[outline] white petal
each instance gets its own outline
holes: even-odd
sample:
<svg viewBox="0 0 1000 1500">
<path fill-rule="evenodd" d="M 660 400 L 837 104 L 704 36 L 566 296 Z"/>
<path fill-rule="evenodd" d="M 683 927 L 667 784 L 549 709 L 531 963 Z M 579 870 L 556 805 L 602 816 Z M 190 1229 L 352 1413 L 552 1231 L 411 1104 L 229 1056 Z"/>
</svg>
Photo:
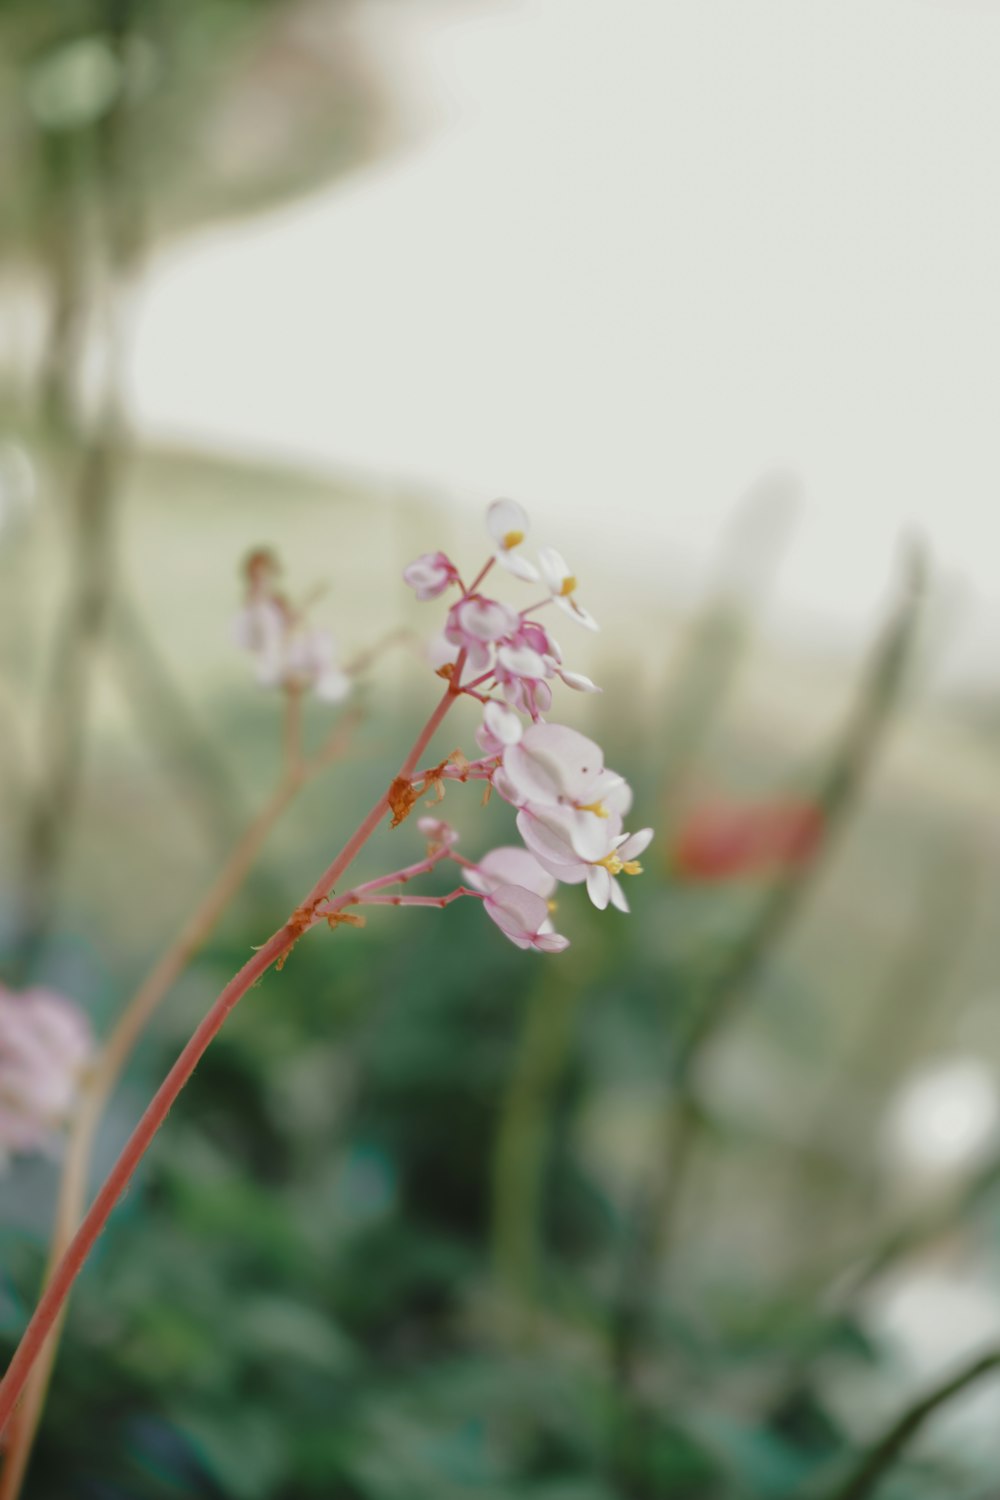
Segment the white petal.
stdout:
<svg viewBox="0 0 1000 1500">
<path fill-rule="evenodd" d="M 605 910 L 611 898 L 612 879 L 607 869 L 599 865 L 591 865 L 588 869 L 586 884 L 588 893 L 593 904 L 600 910 Z"/>
<path fill-rule="evenodd" d="M 587 790 L 604 769 L 603 753 L 598 745 L 580 733 L 565 726 L 539 723 L 526 732 L 521 743 L 507 752 L 504 759 L 505 770 L 526 801 L 555 804 L 561 800 L 588 801 Z"/>
<path fill-rule="evenodd" d="M 512 534 L 520 534 L 519 540 L 526 535 L 530 527 L 528 516 L 522 507 L 514 500 L 501 498 L 494 501 L 487 508 L 486 524 L 489 534 L 502 550 L 505 546 L 506 540 Z"/>
<path fill-rule="evenodd" d="M 534 947 L 540 951 L 550 953 L 556 953 L 564 951 L 570 946 L 569 940 L 564 936 L 555 932 L 540 932 L 535 940 Z"/>
<path fill-rule="evenodd" d="M 619 848 L 617 852 L 620 858 L 624 861 L 636 858 L 644 852 L 651 842 L 654 834 L 653 828 L 645 828 L 629 836 Z"/>
<path fill-rule="evenodd" d="M 541 655 L 528 646 L 517 647 L 506 645 L 498 648 L 497 659 L 500 666 L 515 676 L 536 679 L 543 678 L 546 674 L 545 662 Z"/>
<path fill-rule="evenodd" d="M 553 599 L 556 605 L 578 623 L 593 631 L 598 631 L 600 627 L 596 620 L 581 606 L 577 603 L 572 595 L 564 595 L 554 591 Z"/>
<path fill-rule="evenodd" d="M 496 555 L 496 560 L 507 572 L 521 580 L 529 582 L 536 582 L 539 578 L 539 571 L 521 553 L 515 550 L 505 550 L 501 548 Z"/>
<path fill-rule="evenodd" d="M 495 701 L 485 704 L 483 719 L 484 725 L 493 738 L 505 745 L 513 745 L 519 742 L 524 732 L 521 720 L 514 711 Z"/>
<path fill-rule="evenodd" d="M 553 874 L 543 868 L 529 850 L 520 846 L 504 846 L 491 851 L 480 860 L 475 870 L 467 870 L 468 879 L 482 889 L 489 890 L 501 884 L 518 886 L 547 899 L 556 888 L 557 880 Z"/>
<path fill-rule="evenodd" d="M 570 571 L 561 555 L 555 549 L 546 547 L 539 550 L 538 557 L 542 576 L 546 584 L 554 594 L 558 594 L 567 578 L 571 576 Z"/>
<path fill-rule="evenodd" d="M 624 778 L 618 773 L 606 768 L 589 791 L 588 801 L 601 801 L 607 809 L 623 818 L 632 806 L 632 789 Z"/>
<path fill-rule="evenodd" d="M 592 631 L 597 632 L 600 630 L 600 625 L 592 615 L 581 605 L 577 602 L 573 596 L 570 596 L 570 601 L 572 608 L 572 612 L 577 621 Z"/>
<path fill-rule="evenodd" d="M 518 829 L 528 848 L 537 856 L 545 860 L 547 868 L 555 867 L 556 874 L 561 866 L 570 871 L 581 866 L 582 862 L 574 849 L 567 832 L 558 822 L 541 816 L 542 810 L 522 808 L 517 817 Z"/>
<path fill-rule="evenodd" d="M 595 684 L 590 678 L 583 674 L 562 669 L 558 669 L 558 674 L 564 683 L 571 689 L 587 693 L 598 693 L 604 691 Z"/>
<path fill-rule="evenodd" d="M 629 904 L 621 883 L 619 880 L 612 878 L 610 882 L 610 895 L 611 903 L 618 909 L 624 913 L 628 914 L 630 910 Z"/>
</svg>

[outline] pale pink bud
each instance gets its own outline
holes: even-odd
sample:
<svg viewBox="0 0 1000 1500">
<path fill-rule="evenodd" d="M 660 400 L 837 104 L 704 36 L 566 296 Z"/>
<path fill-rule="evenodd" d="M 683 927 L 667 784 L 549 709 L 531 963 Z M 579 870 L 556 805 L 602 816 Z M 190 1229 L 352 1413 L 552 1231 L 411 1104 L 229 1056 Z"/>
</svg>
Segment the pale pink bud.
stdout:
<svg viewBox="0 0 1000 1500">
<path fill-rule="evenodd" d="M 422 554 L 403 571 L 404 581 L 414 589 L 418 600 L 425 601 L 439 596 L 452 583 L 458 580 L 458 572 L 444 552 Z"/>
</svg>

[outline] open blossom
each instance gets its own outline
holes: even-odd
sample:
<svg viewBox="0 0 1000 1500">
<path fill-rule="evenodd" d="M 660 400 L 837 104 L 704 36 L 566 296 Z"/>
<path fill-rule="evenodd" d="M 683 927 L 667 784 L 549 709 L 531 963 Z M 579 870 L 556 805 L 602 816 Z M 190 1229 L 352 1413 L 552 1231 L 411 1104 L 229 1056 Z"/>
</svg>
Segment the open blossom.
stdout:
<svg viewBox="0 0 1000 1500">
<path fill-rule="evenodd" d="M 484 898 L 484 907 L 490 917 L 511 941 L 520 948 L 552 953 L 564 951 L 569 945 L 569 939 L 552 930 L 548 904 L 544 898 L 521 886 L 500 884 L 494 887 Z"/>
<path fill-rule="evenodd" d="M 610 812 L 605 819 L 570 807 L 522 808 L 517 817 L 518 829 L 536 859 L 561 882 L 569 884 L 586 883 L 588 895 L 595 906 L 603 910 L 611 903 L 624 913 L 629 911 L 628 901 L 617 879 L 621 874 L 636 875 L 643 871 L 638 859 L 653 838 L 653 830 L 646 828 L 634 834 L 622 833 L 620 814 Z"/>
<path fill-rule="evenodd" d="M 510 499 L 498 499 L 489 506 L 487 512 L 487 530 L 497 546 L 495 560 L 511 574 L 526 581 L 536 581 L 539 576 L 538 571 L 523 555 L 520 550 L 529 528 L 529 522 L 526 513 L 520 505 Z"/>
<path fill-rule="evenodd" d="M 451 583 L 459 581 L 458 571 L 445 554 L 439 551 L 421 555 L 403 571 L 404 581 L 414 589 L 418 600 L 427 601 L 440 595 Z"/>
<path fill-rule="evenodd" d="M 37 987 L 18 994 L 0 986 L 0 1158 L 50 1149 L 55 1132 L 66 1123 L 74 1107 L 83 1074 L 92 1054 L 93 1044 L 89 1023 L 83 1012 L 67 998 Z"/>
<path fill-rule="evenodd" d="M 539 553 L 539 561 L 543 578 L 555 603 L 579 623 L 594 631 L 599 629 L 598 623 L 576 598 L 577 580 L 560 554 L 553 548 L 543 548 Z"/>
</svg>

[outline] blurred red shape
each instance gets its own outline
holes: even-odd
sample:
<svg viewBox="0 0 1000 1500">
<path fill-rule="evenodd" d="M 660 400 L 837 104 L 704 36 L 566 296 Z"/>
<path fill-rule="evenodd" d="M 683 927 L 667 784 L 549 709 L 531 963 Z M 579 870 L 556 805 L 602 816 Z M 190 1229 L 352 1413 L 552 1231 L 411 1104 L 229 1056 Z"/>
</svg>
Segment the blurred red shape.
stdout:
<svg viewBox="0 0 1000 1500">
<path fill-rule="evenodd" d="M 792 867 L 805 864 L 817 850 L 824 830 L 824 812 L 815 802 L 793 800 L 756 804 L 738 804 L 716 799 L 692 808 L 685 816 L 670 849 L 670 865 L 677 878 L 700 882 L 729 880 L 776 867 Z"/>
</svg>

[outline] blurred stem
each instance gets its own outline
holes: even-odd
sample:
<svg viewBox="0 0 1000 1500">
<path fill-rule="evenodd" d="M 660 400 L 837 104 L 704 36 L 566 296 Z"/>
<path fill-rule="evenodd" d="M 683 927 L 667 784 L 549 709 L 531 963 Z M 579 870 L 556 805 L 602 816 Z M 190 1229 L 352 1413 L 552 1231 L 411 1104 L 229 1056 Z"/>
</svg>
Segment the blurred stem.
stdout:
<svg viewBox="0 0 1000 1500">
<path fill-rule="evenodd" d="M 301 936 L 315 923 L 318 908 L 389 812 L 394 787 L 412 775 L 426 747 L 461 692 L 460 681 L 465 662 L 465 651 L 460 653 L 446 689 L 411 748 L 398 773 L 294 911 L 227 984 L 196 1029 L 146 1109 L 55 1268 L 0 1384 L 0 1436 L 6 1429 L 30 1373 L 58 1319 L 73 1284 L 115 1206 L 197 1064 L 237 1003 L 275 963 L 283 962 Z"/>
<path fill-rule="evenodd" d="M 298 693 L 286 696 L 286 762 L 274 793 L 247 829 L 208 892 L 128 1002 L 85 1081 L 66 1145 L 43 1286 L 48 1287 L 83 1215 L 88 1178 L 95 1137 L 109 1101 L 135 1047 L 157 1009 L 208 938 L 244 884 L 270 832 L 302 787 L 342 755 L 357 724 L 357 714 L 347 716 L 314 759 L 303 761 L 300 739 L 288 729 L 293 722 L 298 729 Z M 69 1299 L 64 1302 L 25 1385 L 24 1394 L 14 1420 L 0 1478 L 0 1500 L 15 1500 L 20 1492 L 49 1385 Z"/>
<path fill-rule="evenodd" d="M 699 1118 L 690 1087 L 697 1062 L 728 1020 L 735 1002 L 754 979 L 764 959 L 781 942 L 812 890 L 836 835 L 856 803 L 884 729 L 898 698 L 912 653 L 926 579 L 924 555 L 914 552 L 908 559 L 901 597 L 874 647 L 852 713 L 814 796 L 824 815 L 825 837 L 809 865 L 785 871 L 774 880 L 755 920 L 703 986 L 673 1053 L 671 1088 L 664 1101 L 658 1133 L 658 1166 L 645 1186 L 635 1218 L 635 1230 L 625 1255 L 619 1303 L 613 1329 L 613 1356 L 618 1377 L 626 1387 L 634 1383 L 644 1327 L 655 1299 L 655 1282 L 665 1266 L 672 1245 L 676 1215 L 698 1133 Z"/>
<path fill-rule="evenodd" d="M 118 59 L 122 84 L 91 135 L 84 131 L 44 136 L 42 147 L 53 203 L 51 274 L 53 307 L 43 372 L 43 402 L 58 436 L 77 448 L 79 465 L 72 505 L 69 588 L 56 631 L 48 698 L 43 710 L 42 771 L 26 816 L 20 882 L 21 911 L 15 943 L 14 967 L 23 974 L 34 966 L 52 923 L 55 890 L 75 819 L 80 785 L 95 653 L 106 628 L 114 585 L 115 521 L 126 449 L 121 373 L 126 282 L 134 266 L 141 238 L 134 153 L 136 130 L 129 78 L 129 53 L 138 0 L 102 0 L 101 19 L 108 44 Z M 84 350 L 81 331 L 91 310 L 104 312 L 106 366 L 96 415 L 87 436 L 78 437 L 76 409 Z M 87 276 L 80 196 L 90 168 L 88 147 L 93 146 L 94 189 L 102 220 L 102 278 Z"/>
<path fill-rule="evenodd" d="M 829 1491 L 827 1500 L 868 1500 L 880 1482 L 894 1465 L 905 1447 L 936 1411 L 976 1382 L 1000 1368 L 1000 1348 L 995 1348 L 978 1356 L 952 1376 L 917 1400 L 889 1427 L 881 1438 L 870 1448 L 844 1482 Z"/>
<path fill-rule="evenodd" d="M 134 713 L 138 729 L 147 736 L 153 753 L 184 792 L 183 806 L 214 854 L 227 853 L 248 821 L 248 810 L 236 787 L 231 770 L 178 687 L 139 609 L 124 588 L 116 590 L 109 646 L 120 676 L 124 697 Z M 271 910 L 284 893 L 275 880 L 257 868 L 250 876 L 256 906 Z"/>
<path fill-rule="evenodd" d="M 716 563 L 717 578 L 710 598 L 686 630 L 678 664 L 660 713 L 658 732 L 655 737 L 656 774 L 663 787 L 660 823 L 665 848 L 669 848 L 677 811 L 688 790 L 691 775 L 752 646 L 759 608 L 771 585 L 788 536 L 793 511 L 785 485 L 772 478 L 763 480 L 744 501 L 726 532 Z"/>
<path fill-rule="evenodd" d="M 15 967 L 22 972 L 31 970 L 51 925 L 56 883 L 74 820 L 82 767 L 87 712 L 95 653 L 106 622 L 112 589 L 114 510 L 124 456 L 123 433 L 116 413 L 109 407 L 81 455 L 70 536 L 71 574 L 68 593 L 56 632 L 49 689 L 43 713 L 41 773 L 27 811 L 19 885 L 21 909 L 15 948 Z"/>
<path fill-rule="evenodd" d="M 517 1054 L 501 1110 L 494 1154 L 492 1219 L 494 1269 L 499 1286 L 512 1297 L 520 1337 L 530 1343 L 538 1304 L 540 1247 L 543 1189 L 553 1096 L 563 1073 L 580 989 L 563 965 L 558 974 L 533 989 L 529 996 Z"/>
</svg>

